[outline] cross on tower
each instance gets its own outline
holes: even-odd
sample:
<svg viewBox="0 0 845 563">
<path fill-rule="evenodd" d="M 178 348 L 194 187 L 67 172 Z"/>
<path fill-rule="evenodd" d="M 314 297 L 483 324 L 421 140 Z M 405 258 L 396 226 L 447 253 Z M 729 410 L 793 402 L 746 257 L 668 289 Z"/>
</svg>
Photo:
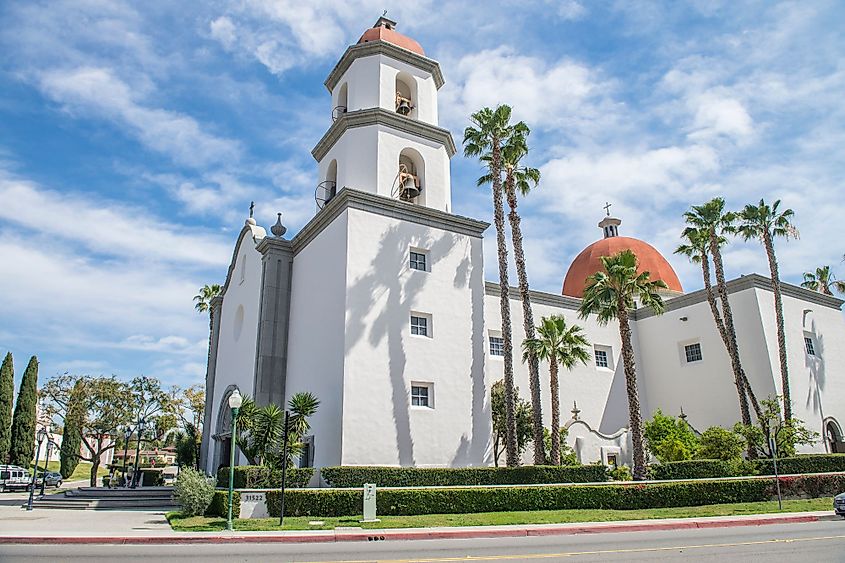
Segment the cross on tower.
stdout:
<svg viewBox="0 0 845 563">
<path fill-rule="evenodd" d="M 254 210 L 255 204 L 252 200 L 249 209 L 249 216 L 250 218 L 254 218 Z"/>
<path fill-rule="evenodd" d="M 610 207 L 613 205 L 608 202 L 605 203 L 607 204 L 603 207 L 606 211 L 607 216 L 609 217 L 610 215 Z"/>
</svg>

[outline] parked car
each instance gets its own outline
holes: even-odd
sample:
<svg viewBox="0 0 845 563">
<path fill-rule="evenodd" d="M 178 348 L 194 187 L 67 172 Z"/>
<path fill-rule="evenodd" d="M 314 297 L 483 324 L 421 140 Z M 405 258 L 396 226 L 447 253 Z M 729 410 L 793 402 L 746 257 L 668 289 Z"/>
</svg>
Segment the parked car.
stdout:
<svg viewBox="0 0 845 563">
<path fill-rule="evenodd" d="M 42 472 L 38 475 L 37 484 L 40 485 L 42 480 L 45 480 L 45 486 L 53 486 L 57 488 L 61 487 L 62 481 L 62 477 L 60 473 L 48 471 L 47 473 Z"/>
<path fill-rule="evenodd" d="M 834 497 L 834 509 L 836 514 L 845 518 L 845 492 L 844 492 Z"/>
<path fill-rule="evenodd" d="M 31 476 L 28 471 L 21 467 L 10 465 L 0 465 L 0 492 L 4 492 L 7 490 L 13 490 L 20 489 L 29 490 L 31 483 Z"/>
</svg>

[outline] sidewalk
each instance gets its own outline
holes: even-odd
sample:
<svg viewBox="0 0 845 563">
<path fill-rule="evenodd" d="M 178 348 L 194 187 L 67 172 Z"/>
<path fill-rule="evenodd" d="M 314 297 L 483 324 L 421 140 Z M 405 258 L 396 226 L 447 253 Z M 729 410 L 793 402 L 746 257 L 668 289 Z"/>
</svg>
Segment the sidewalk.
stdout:
<svg viewBox="0 0 845 563">
<path fill-rule="evenodd" d="M 0 544 L 182 544 L 205 543 L 313 543 L 442 539 L 456 539 L 542 536 L 713 528 L 807 523 L 838 518 L 830 511 L 778 514 L 584 523 L 399 529 L 365 530 L 354 528 L 315 531 L 225 532 L 173 532 L 161 512 L 116 511 L 37 510 L 30 512 L 0 506 Z"/>
</svg>

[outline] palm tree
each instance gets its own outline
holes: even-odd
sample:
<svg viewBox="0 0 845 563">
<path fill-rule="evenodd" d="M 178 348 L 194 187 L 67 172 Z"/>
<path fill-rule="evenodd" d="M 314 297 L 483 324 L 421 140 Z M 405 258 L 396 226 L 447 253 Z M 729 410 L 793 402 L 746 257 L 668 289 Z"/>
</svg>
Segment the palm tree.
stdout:
<svg viewBox="0 0 845 563">
<path fill-rule="evenodd" d="M 690 211 L 684 213 L 685 222 L 689 225 L 684 231 L 682 236 L 688 239 L 694 230 L 706 233 L 709 253 L 713 260 L 718 293 L 722 306 L 725 327 L 729 342 L 728 350 L 735 379 L 739 399 L 742 424 L 749 427 L 752 423 L 746 391 L 746 378 L 741 364 L 731 306 L 729 301 L 721 253 L 721 246 L 725 243 L 724 234 L 732 232 L 736 217 L 734 213 L 726 212 L 724 199 L 718 197 L 706 203 L 698 206 L 693 206 Z"/>
<path fill-rule="evenodd" d="M 209 336 L 207 362 L 207 368 L 210 364 L 211 352 L 213 334 L 214 310 L 211 303 L 214 298 L 220 295 L 222 287 L 218 284 L 206 285 L 199 289 L 198 294 L 194 296 L 195 308 L 199 313 L 204 313 L 208 312 L 209 316 Z"/>
<path fill-rule="evenodd" d="M 746 240 L 759 239 L 765 248 L 769 264 L 774 296 L 782 390 L 784 406 L 784 419 L 788 424 L 792 419 L 792 411 L 788 369 L 783 306 L 778 264 L 774 248 L 774 238 L 779 237 L 787 238 L 791 237 L 798 238 L 798 231 L 791 221 L 795 214 L 791 208 L 779 212 L 780 200 L 776 200 L 770 207 L 762 198 L 757 205 L 747 204 L 738 215 L 739 222 L 735 231 Z"/>
<path fill-rule="evenodd" d="M 622 355 L 624 367 L 629 410 L 629 423 L 633 447 L 633 479 L 643 481 L 646 477 L 642 419 L 638 394 L 635 362 L 629 318 L 629 312 L 638 301 L 642 306 L 649 307 L 660 315 L 664 309 L 663 301 L 657 291 L 668 286 L 661 280 L 650 280 L 650 272 L 637 273 L 638 263 L 636 255 L 630 250 L 624 250 L 614 255 L 600 258 L 604 269 L 588 278 L 579 313 L 582 319 L 594 313 L 599 324 L 604 325 L 614 319 L 618 321 L 622 347 Z"/>
<path fill-rule="evenodd" d="M 534 339 L 534 322 L 526 267 L 520 216 L 517 210 L 518 203 L 517 192 L 526 195 L 539 183 L 540 173 L 538 169 L 520 166 L 521 159 L 528 153 L 527 135 L 531 132 L 526 124 L 521 121 L 514 125 L 502 147 L 502 165 L 505 175 L 504 190 L 509 209 L 508 220 L 511 226 L 511 236 L 514 249 L 514 256 L 522 303 L 524 328 L 526 339 Z M 532 409 L 532 421 L 534 449 L 534 465 L 541 465 L 545 463 L 545 454 L 543 445 L 543 423 L 538 359 L 532 352 L 527 361 L 529 370 L 529 381 Z M 485 183 L 493 181 L 489 174 L 484 176 Z M 481 159 L 487 161 L 487 156 Z"/>
<path fill-rule="evenodd" d="M 840 293 L 845 293 L 845 281 L 838 281 L 830 270 L 830 266 L 825 265 L 821 267 L 816 268 L 815 273 L 807 272 L 802 275 L 804 280 L 801 284 L 802 287 L 832 296 L 831 287 Z"/>
<path fill-rule="evenodd" d="M 565 318 L 561 315 L 555 315 L 542 318 L 540 324 L 537 328 L 538 338 L 526 338 L 523 344 L 523 361 L 530 362 L 533 358 L 549 362 L 551 402 L 551 465 L 560 465 L 560 406 L 558 371 L 560 365 L 570 371 L 578 362 L 586 364 L 590 357 L 587 350 L 589 344 L 580 327 L 576 325 L 567 326 Z"/>
<path fill-rule="evenodd" d="M 697 229 L 690 227 L 683 232 L 682 236 L 687 242 L 676 249 L 674 253 L 687 256 L 692 263 L 701 264 L 704 286 L 708 303 L 718 331 L 729 356 L 731 352 L 730 338 L 717 303 L 717 298 L 712 285 L 709 248 L 709 236 L 706 230 Z M 747 393 L 753 407 L 759 418 L 762 410 L 743 370 L 742 376 L 744 388 Z M 718 242 L 719 247 L 727 243 L 726 239 L 720 236 Z"/>
<path fill-rule="evenodd" d="M 478 179 L 478 186 L 483 185 L 489 181 L 492 185 L 492 190 L 494 209 L 494 221 L 496 230 L 500 285 L 500 304 L 502 323 L 506 416 L 507 433 L 506 438 L 506 462 L 509 467 L 518 465 L 518 453 L 516 435 L 515 404 L 513 372 L 513 354 L 510 312 L 506 241 L 505 236 L 503 194 L 501 177 L 502 169 L 502 145 L 510 136 L 510 124 L 511 108 L 506 105 L 499 105 L 494 111 L 486 107 L 473 114 L 470 119 L 472 124 L 464 130 L 464 155 L 468 157 L 482 157 L 482 161 L 487 163 L 488 173 Z"/>
</svg>

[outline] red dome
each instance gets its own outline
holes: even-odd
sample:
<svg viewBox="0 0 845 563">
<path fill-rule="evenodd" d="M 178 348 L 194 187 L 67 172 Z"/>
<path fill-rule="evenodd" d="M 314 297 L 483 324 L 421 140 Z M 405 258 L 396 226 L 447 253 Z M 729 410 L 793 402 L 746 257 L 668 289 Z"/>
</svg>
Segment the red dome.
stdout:
<svg viewBox="0 0 845 563">
<path fill-rule="evenodd" d="M 643 241 L 634 238 L 618 236 L 612 236 L 593 243 L 583 250 L 574 260 L 568 271 L 563 284 L 562 295 L 582 298 L 588 277 L 604 269 L 599 257 L 610 256 L 627 249 L 632 251 L 638 258 L 638 273 L 648 271 L 652 280 L 659 279 L 666 283 L 670 291 L 682 293 L 683 289 L 675 272 L 667 260 L 654 247 Z"/>
<path fill-rule="evenodd" d="M 358 41 L 358 44 L 374 41 L 385 41 L 425 57 L 423 47 L 416 41 L 394 30 L 395 23 L 385 18 L 380 18 L 375 27 L 367 29 Z"/>
</svg>

